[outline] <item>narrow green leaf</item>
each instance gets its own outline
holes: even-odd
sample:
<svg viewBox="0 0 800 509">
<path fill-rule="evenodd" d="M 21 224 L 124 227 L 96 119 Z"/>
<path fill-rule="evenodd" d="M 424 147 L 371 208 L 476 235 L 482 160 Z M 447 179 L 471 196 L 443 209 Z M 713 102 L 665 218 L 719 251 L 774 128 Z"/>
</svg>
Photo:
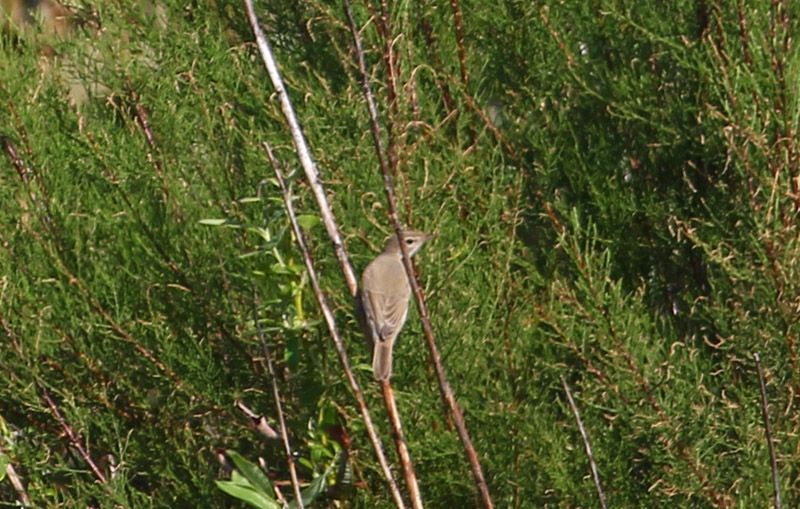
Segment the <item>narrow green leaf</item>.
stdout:
<svg viewBox="0 0 800 509">
<path fill-rule="evenodd" d="M 271 232 L 267 229 L 262 227 L 252 227 L 248 229 L 261 237 L 265 242 L 272 242 L 272 236 Z"/>
<path fill-rule="evenodd" d="M 211 226 L 219 226 L 224 225 L 226 224 L 228 220 L 226 219 L 203 219 L 198 222 L 201 224 Z"/>
<path fill-rule="evenodd" d="M 325 471 L 324 473 L 317 476 L 312 481 L 306 488 L 301 491 L 301 495 L 304 506 L 308 507 L 322 494 L 327 490 L 327 479 L 335 466 L 333 462 Z M 296 501 L 292 501 L 289 505 L 289 509 L 297 509 L 298 505 Z"/>
<path fill-rule="evenodd" d="M 272 273 L 274 274 L 289 275 L 293 275 L 293 271 L 289 269 L 289 267 L 285 265 L 278 263 L 273 263 L 270 267 Z"/>
</svg>

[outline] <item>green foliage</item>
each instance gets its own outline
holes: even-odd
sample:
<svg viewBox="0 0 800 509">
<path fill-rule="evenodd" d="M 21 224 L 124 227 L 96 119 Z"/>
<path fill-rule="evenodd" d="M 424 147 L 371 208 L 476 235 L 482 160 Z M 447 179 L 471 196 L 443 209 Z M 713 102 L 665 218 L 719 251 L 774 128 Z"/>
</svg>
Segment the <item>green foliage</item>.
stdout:
<svg viewBox="0 0 800 509">
<path fill-rule="evenodd" d="M 226 451 L 236 468 L 232 471 L 231 481 L 216 481 L 217 486 L 223 491 L 259 509 L 278 509 L 282 506 L 275 498 L 273 486 L 258 466 L 250 462 L 234 451 Z"/>
<path fill-rule="evenodd" d="M 462 2 L 463 52 L 450 5 L 428 1 L 389 3 L 385 23 L 377 1 L 354 4 L 382 117 L 384 140 L 396 157 L 395 181 L 406 224 L 439 234 L 417 260 L 446 370 L 462 407 L 497 507 L 597 507 L 580 435 L 564 397 L 560 375 L 573 386 L 611 507 L 762 507 L 770 504 L 772 484 L 752 354 L 759 351 L 764 362 L 785 505 L 798 506 L 799 424 L 793 398 L 800 390 L 798 347 L 800 164 L 798 143 L 800 55 L 795 44 L 800 8 L 796 2 L 624 1 Z M 88 2 L 79 9 L 82 23 L 65 39 L 5 29 L 0 41 L 0 345 L 0 464 L 13 463 L 36 507 L 228 507 L 235 501 L 220 488 L 274 505 L 270 479 L 289 479 L 281 446 L 259 440 L 233 402 L 240 400 L 269 418 L 275 414 L 256 319 L 276 359 L 279 385 L 300 472 L 319 507 L 339 496 L 346 507 L 391 507 L 391 500 L 307 282 L 261 142 L 268 140 L 290 173 L 297 163 L 284 121 L 256 51 L 241 3 L 232 1 Z M 338 2 L 259 2 L 257 5 L 356 268 L 362 270 L 391 231 L 346 20 Z M 393 385 L 427 507 L 474 507 L 475 491 L 459 440 L 448 428 L 414 311 L 398 341 Z M 350 298 L 304 180 L 292 178 L 296 206 L 312 245 L 314 260 L 385 443 L 391 443 Z M 64 428 L 72 430 L 109 482 L 100 484 Z M 230 481 L 217 461 L 219 449 L 242 451 Z M 0 500 L 19 500 L 4 468 L 0 470 Z M 270 469 L 263 471 L 243 458 L 263 457 Z M 63 424 L 43 398 L 52 395 Z"/>
</svg>

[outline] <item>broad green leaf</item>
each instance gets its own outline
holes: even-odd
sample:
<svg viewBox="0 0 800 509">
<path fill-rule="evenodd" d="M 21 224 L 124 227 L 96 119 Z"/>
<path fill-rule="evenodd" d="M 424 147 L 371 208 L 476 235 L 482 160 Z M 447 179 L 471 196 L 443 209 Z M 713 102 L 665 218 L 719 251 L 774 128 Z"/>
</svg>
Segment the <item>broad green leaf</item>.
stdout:
<svg viewBox="0 0 800 509">
<path fill-rule="evenodd" d="M 289 269 L 290 268 L 285 265 L 278 263 L 273 263 L 270 268 L 273 274 L 293 275 L 293 271 Z"/>
<path fill-rule="evenodd" d="M 199 220 L 199 224 L 210 226 L 224 226 L 228 228 L 238 229 L 242 228 L 242 225 L 228 219 L 218 219 L 211 218 L 207 219 L 203 219 Z"/>
<path fill-rule="evenodd" d="M 238 256 L 239 259 L 245 259 L 260 255 L 265 253 L 265 251 L 260 249 L 258 250 L 243 253 L 239 255 Z"/>
<path fill-rule="evenodd" d="M 271 483 L 259 466 L 251 462 L 233 450 L 228 450 L 227 454 L 231 459 L 239 472 L 257 489 L 269 496 L 274 492 Z"/>
<path fill-rule="evenodd" d="M 215 481 L 218 488 L 232 496 L 249 504 L 250 505 L 259 509 L 281 509 L 281 505 L 276 501 L 269 498 L 260 492 L 254 489 L 249 485 L 243 485 L 230 481 Z"/>
</svg>

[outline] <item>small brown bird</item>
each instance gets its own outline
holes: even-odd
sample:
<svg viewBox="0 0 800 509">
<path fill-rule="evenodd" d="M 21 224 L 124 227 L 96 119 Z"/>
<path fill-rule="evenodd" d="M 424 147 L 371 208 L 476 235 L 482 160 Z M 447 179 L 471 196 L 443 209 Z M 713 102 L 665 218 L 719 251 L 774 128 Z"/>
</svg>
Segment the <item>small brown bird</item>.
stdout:
<svg viewBox="0 0 800 509">
<path fill-rule="evenodd" d="M 373 355 L 373 372 L 376 380 L 385 381 L 390 378 L 392 369 L 392 355 L 394 343 L 407 318 L 408 306 L 411 291 L 406 272 L 403 265 L 398 237 L 393 234 L 386 242 L 383 252 L 368 265 L 362 276 L 361 297 L 368 330 L 372 337 L 374 346 Z M 407 230 L 402 233 L 409 255 L 413 256 L 432 236 L 421 231 Z"/>
</svg>

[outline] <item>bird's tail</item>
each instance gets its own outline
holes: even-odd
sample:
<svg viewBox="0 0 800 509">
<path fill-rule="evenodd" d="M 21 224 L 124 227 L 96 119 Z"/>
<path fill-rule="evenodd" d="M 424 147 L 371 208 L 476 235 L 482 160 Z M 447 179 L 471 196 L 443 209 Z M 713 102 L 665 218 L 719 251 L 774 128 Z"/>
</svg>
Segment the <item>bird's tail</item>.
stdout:
<svg viewBox="0 0 800 509">
<path fill-rule="evenodd" d="M 393 342 L 385 341 L 376 341 L 374 346 L 373 359 L 373 370 L 375 379 L 379 381 L 388 381 L 391 375 L 392 367 L 392 362 Z"/>
</svg>

